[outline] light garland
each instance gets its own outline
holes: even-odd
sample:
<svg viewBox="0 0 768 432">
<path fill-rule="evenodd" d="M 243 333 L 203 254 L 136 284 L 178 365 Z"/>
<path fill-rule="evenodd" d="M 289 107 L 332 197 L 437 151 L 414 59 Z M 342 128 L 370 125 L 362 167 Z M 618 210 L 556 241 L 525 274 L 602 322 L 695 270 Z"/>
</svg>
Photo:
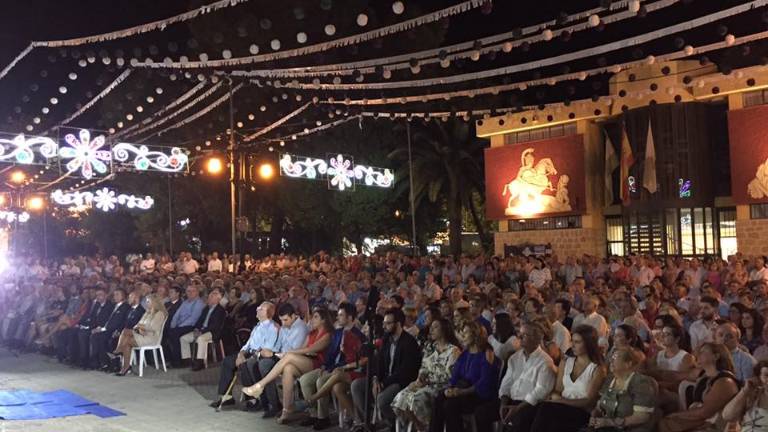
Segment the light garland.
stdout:
<svg viewBox="0 0 768 432">
<path fill-rule="evenodd" d="M 325 84 L 303 83 L 286 83 L 281 87 L 294 89 L 317 90 L 381 90 L 445 85 L 496 77 L 537 69 L 568 62 L 646 43 L 673 34 L 711 24 L 712 22 L 743 13 L 768 4 L 768 0 L 753 0 L 753 1 L 701 17 L 651 32 L 602 45 L 540 60 L 483 71 L 428 79 L 370 83 Z"/>
<path fill-rule="evenodd" d="M 292 118 L 303 112 L 311 103 L 307 103 L 285 116 L 266 127 L 248 136 L 243 139 L 244 142 L 248 142 L 253 140 L 275 129 L 283 124 Z"/>
<path fill-rule="evenodd" d="M 353 159 L 340 154 L 328 158 L 328 160 L 302 156 L 297 156 L 286 153 L 281 155 L 279 162 L 280 171 L 281 175 L 294 178 L 314 180 L 327 179 L 329 189 L 333 189 L 341 191 L 354 190 L 356 184 L 374 187 L 389 188 L 394 185 L 394 171 L 387 169 L 355 164 Z"/>
<path fill-rule="evenodd" d="M 100 210 L 106 212 L 111 211 L 116 209 L 118 205 L 132 209 L 139 209 L 146 210 L 150 208 L 154 205 L 154 199 L 150 196 L 138 197 L 134 195 L 119 194 L 115 191 L 105 187 L 92 192 L 88 191 L 84 192 L 77 191 L 71 192 L 66 192 L 59 190 L 52 192 L 51 197 L 54 202 L 61 205 L 72 205 L 76 207 L 94 206 Z"/>
<path fill-rule="evenodd" d="M 177 147 L 172 147 L 170 155 L 158 150 L 151 150 L 145 145 L 138 146 L 128 143 L 119 143 L 112 147 L 112 154 L 115 161 L 129 163 L 122 165 L 141 171 L 146 171 L 151 170 L 171 173 L 176 172 L 181 172 L 188 164 L 188 156 L 183 150 Z M 132 153 L 136 156 L 129 162 Z"/>
<path fill-rule="evenodd" d="M 464 13 L 483 6 L 489 0 L 469 0 L 425 15 L 388 26 L 351 36 L 294 49 L 267 54 L 254 55 L 246 57 L 207 61 L 181 62 L 138 62 L 133 66 L 138 67 L 181 69 L 210 68 L 232 67 L 240 65 L 260 63 L 324 52 L 333 49 L 358 44 L 405 31 L 449 17 Z"/>
<path fill-rule="evenodd" d="M 0 72 L 0 79 L 4 78 L 13 68 L 35 48 L 45 47 L 49 48 L 75 46 L 114 40 L 128 37 L 157 30 L 163 30 L 169 25 L 185 22 L 207 13 L 234 6 L 250 0 L 219 0 L 212 3 L 200 7 L 194 10 L 179 14 L 172 17 L 145 24 L 107 33 L 72 39 L 48 41 L 36 41 L 32 42 L 18 55 L 13 59 L 11 63 Z"/>
<path fill-rule="evenodd" d="M 6 139 L 0 138 L 0 162 L 10 162 L 23 164 L 27 165 L 35 163 L 35 156 L 34 147 L 39 145 L 38 150 L 41 156 L 46 159 L 46 161 L 41 162 L 46 164 L 48 159 L 53 158 L 57 155 L 58 145 L 53 139 L 45 137 L 27 137 L 23 134 L 19 134 L 12 139 Z"/>
<path fill-rule="evenodd" d="M 310 129 L 305 129 L 304 131 L 295 133 L 290 135 L 276 138 L 269 139 L 257 142 L 276 142 L 290 140 L 294 140 L 298 138 L 310 135 L 329 129 L 334 128 L 352 120 L 361 118 L 359 116 L 351 116 L 329 123 Z"/>
<path fill-rule="evenodd" d="M 222 84 L 221 81 L 183 106 L 179 109 L 160 119 L 138 130 L 126 135 L 127 138 L 133 137 L 150 131 L 166 123 L 199 103 L 213 94 L 221 88 Z"/>
<path fill-rule="evenodd" d="M 508 52 L 525 43 L 533 43 L 542 41 L 541 28 L 555 25 L 557 21 L 554 20 L 523 28 L 518 36 L 516 30 L 468 42 L 407 54 L 369 60 L 318 66 L 301 67 L 282 69 L 271 69 L 222 72 L 217 73 L 243 77 L 282 78 L 293 78 L 335 75 L 351 75 L 356 71 L 362 74 L 369 74 L 376 71 L 376 66 L 385 66 L 388 71 L 411 68 L 411 61 L 417 60 L 420 66 L 463 58 L 468 58 L 474 55 L 500 51 Z M 647 6 L 649 13 L 677 4 L 680 0 L 661 0 Z M 603 18 L 603 22 L 607 24 L 634 17 L 636 15 L 625 11 Z M 554 30 L 557 35 L 567 32 L 573 33 L 589 29 L 589 24 L 578 24 Z M 603 10 L 603 8 L 597 8 L 568 16 L 565 21 L 569 22 L 585 18 Z M 611 4 L 611 10 L 626 9 L 627 0 Z M 476 44 L 484 47 L 477 50 Z M 535 36 L 523 37 L 534 33 Z"/>
<path fill-rule="evenodd" d="M 120 137 L 139 128 L 147 125 L 164 114 L 187 100 L 199 92 L 208 83 L 204 82 L 200 82 L 191 89 L 172 102 L 155 113 L 151 116 L 135 124 L 112 135 L 114 137 Z"/>
<path fill-rule="evenodd" d="M 652 56 L 646 59 L 627 62 L 549 77 L 481 88 L 476 89 L 389 98 L 346 100 L 336 100 L 332 98 L 319 102 L 325 104 L 364 106 L 415 103 L 424 103 L 436 100 L 449 100 L 455 97 L 473 97 L 481 95 L 494 94 L 514 90 L 524 90 L 530 87 L 544 85 L 553 85 L 559 82 L 573 80 L 584 80 L 588 77 L 605 73 L 616 73 L 640 65 L 647 64 L 651 58 L 656 62 L 678 60 L 693 55 L 702 54 L 731 46 L 740 45 L 768 38 L 768 32 L 762 32 L 737 38 L 730 46 L 726 41 L 717 42 L 699 47 L 657 56 Z"/>
<path fill-rule="evenodd" d="M 83 106 L 83 107 L 60 123 L 62 125 L 66 125 L 92 107 L 100 100 L 109 94 L 112 90 L 118 86 L 131 75 L 133 69 L 127 69 L 90 101 Z"/>
<path fill-rule="evenodd" d="M 168 131 L 185 125 L 201 117 L 216 108 L 230 98 L 230 93 L 228 92 L 205 108 L 200 111 L 177 123 L 158 132 L 156 132 L 145 138 L 139 141 L 140 143 L 145 141 L 151 137 L 151 136 L 160 135 Z M 242 82 L 232 89 L 231 93 L 234 94 L 243 87 Z"/>
</svg>

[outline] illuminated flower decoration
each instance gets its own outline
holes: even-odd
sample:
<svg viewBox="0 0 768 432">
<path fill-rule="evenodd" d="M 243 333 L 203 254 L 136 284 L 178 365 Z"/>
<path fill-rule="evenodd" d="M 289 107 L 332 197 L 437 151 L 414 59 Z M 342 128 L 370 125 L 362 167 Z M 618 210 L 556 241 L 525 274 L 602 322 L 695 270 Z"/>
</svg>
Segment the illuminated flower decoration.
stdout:
<svg viewBox="0 0 768 432">
<path fill-rule="evenodd" d="M 341 191 L 352 187 L 355 175 L 352 169 L 352 161 L 344 158 L 341 154 L 336 156 L 337 157 L 331 158 L 329 162 L 330 166 L 328 169 L 329 181 L 331 186 Z"/>
<path fill-rule="evenodd" d="M 107 188 L 103 188 L 96 191 L 93 200 L 94 205 L 99 209 L 106 212 L 115 209 L 118 201 L 115 191 L 111 190 Z"/>
<path fill-rule="evenodd" d="M 90 180 L 94 175 L 94 171 L 99 174 L 105 174 L 108 170 L 107 163 L 111 162 L 111 152 L 108 150 L 99 150 L 107 144 L 104 136 L 100 135 L 91 141 L 91 136 L 88 130 L 82 129 L 79 133 L 79 138 L 72 134 L 67 134 L 64 139 L 69 146 L 60 148 L 59 153 L 60 157 L 67 159 L 71 159 L 66 165 L 67 173 L 73 173 L 79 169 L 83 177 Z"/>
</svg>

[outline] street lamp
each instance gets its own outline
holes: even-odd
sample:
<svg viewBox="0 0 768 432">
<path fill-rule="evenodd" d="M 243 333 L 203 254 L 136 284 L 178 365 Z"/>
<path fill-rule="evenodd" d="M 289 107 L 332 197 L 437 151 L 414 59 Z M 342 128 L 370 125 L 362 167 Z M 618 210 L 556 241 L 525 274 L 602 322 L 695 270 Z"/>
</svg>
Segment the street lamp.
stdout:
<svg viewBox="0 0 768 432">
<path fill-rule="evenodd" d="M 41 197 L 36 196 L 28 199 L 26 205 L 27 209 L 36 211 L 41 210 L 45 207 L 45 202 L 43 198 Z"/>
<path fill-rule="evenodd" d="M 215 174 L 213 175 L 219 174 L 223 171 L 224 167 L 223 161 L 217 157 L 213 157 L 207 160 L 206 169 L 209 174 Z"/>
<path fill-rule="evenodd" d="M 261 164 L 258 170 L 259 177 L 264 180 L 270 180 L 274 177 L 275 173 L 274 167 L 269 163 L 265 163 Z"/>
<path fill-rule="evenodd" d="M 26 176 L 24 172 L 20 170 L 15 170 L 17 171 L 12 172 L 10 176 L 11 183 L 12 182 L 18 184 L 20 184 L 25 181 L 26 177 Z"/>
</svg>

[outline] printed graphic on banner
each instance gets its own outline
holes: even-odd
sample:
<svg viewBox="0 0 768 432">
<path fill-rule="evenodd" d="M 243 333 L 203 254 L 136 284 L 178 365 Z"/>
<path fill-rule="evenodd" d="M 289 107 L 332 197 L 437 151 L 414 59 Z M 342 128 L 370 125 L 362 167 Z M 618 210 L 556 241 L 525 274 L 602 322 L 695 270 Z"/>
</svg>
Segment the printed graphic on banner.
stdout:
<svg viewBox="0 0 768 432">
<path fill-rule="evenodd" d="M 528 217 L 546 214 L 565 214 L 582 212 L 584 208 L 584 166 L 583 144 L 581 135 L 572 136 L 485 149 L 487 216 L 491 219 L 501 219 L 519 217 Z"/>
<path fill-rule="evenodd" d="M 731 171 L 731 190 L 733 198 L 735 204 L 747 204 L 768 202 L 768 106 L 762 105 L 728 112 Z"/>
</svg>

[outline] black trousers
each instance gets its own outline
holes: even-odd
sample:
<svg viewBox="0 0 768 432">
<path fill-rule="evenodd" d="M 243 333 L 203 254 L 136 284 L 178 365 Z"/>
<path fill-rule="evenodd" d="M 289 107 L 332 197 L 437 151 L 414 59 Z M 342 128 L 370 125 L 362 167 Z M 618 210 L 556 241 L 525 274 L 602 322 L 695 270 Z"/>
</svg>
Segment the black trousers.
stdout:
<svg viewBox="0 0 768 432">
<path fill-rule="evenodd" d="M 536 407 L 536 414 L 531 427 L 531 431 L 542 432 L 577 432 L 589 424 L 590 413 L 583 409 L 555 402 L 541 402 Z"/>
<path fill-rule="evenodd" d="M 482 405 L 486 402 L 474 394 L 450 398 L 445 397 L 444 392 L 440 391 L 433 404 L 432 417 L 429 427 L 429 432 L 463 432 L 463 416 L 474 412 L 477 407 Z M 480 427 L 478 422 L 478 431 L 490 431 L 490 428 L 486 429 Z"/>
<path fill-rule="evenodd" d="M 90 356 L 90 347 L 91 329 L 77 329 L 76 337 L 73 341 L 76 345 L 75 349 L 78 353 L 76 363 L 77 363 L 84 367 L 88 367 Z"/>
<path fill-rule="evenodd" d="M 113 339 L 111 334 L 107 334 L 107 332 L 100 332 L 91 335 L 90 340 L 91 347 L 90 348 L 90 355 L 89 366 L 95 368 L 108 364 L 108 359 L 106 353 L 114 348 Z"/>
<path fill-rule="evenodd" d="M 180 339 L 182 336 L 194 330 L 194 326 L 183 326 L 185 327 L 168 328 L 168 335 L 167 343 L 168 349 L 168 357 L 171 364 L 178 366 L 181 362 Z"/>
<path fill-rule="evenodd" d="M 491 431 L 493 422 L 500 420 L 499 414 L 500 408 L 500 399 L 495 399 L 478 406 L 475 410 L 475 417 L 478 431 Z M 535 431 L 531 428 L 537 410 L 536 406 L 525 404 L 511 419 L 508 424 L 514 432 L 524 432 Z M 511 405 L 519 405 L 523 401 L 512 401 Z"/>
<path fill-rule="evenodd" d="M 53 335 L 53 344 L 56 351 L 56 356 L 60 361 L 64 361 L 68 359 L 72 361 L 76 361 L 77 351 L 77 333 L 78 329 L 73 327 L 61 330 L 57 332 Z"/>
</svg>

